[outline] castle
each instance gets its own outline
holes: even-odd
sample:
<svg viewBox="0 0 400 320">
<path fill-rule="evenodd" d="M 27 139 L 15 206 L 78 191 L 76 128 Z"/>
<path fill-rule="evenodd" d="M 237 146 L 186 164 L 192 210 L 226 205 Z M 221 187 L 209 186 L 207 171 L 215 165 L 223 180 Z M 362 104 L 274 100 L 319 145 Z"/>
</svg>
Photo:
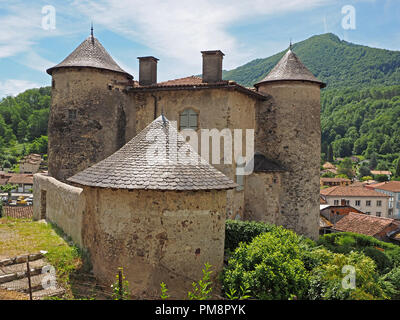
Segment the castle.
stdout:
<svg viewBox="0 0 400 320">
<path fill-rule="evenodd" d="M 222 267 L 225 218 L 263 221 L 281 225 L 314 239 L 318 238 L 319 216 L 320 119 L 320 89 L 325 86 L 301 62 L 290 48 L 267 76 L 251 89 L 234 82 L 222 80 L 222 65 L 224 54 L 218 50 L 201 52 L 203 61 L 202 77 L 193 76 L 157 83 L 158 59 L 151 56 L 139 57 L 139 80 L 135 80 L 116 63 L 92 33 L 61 63 L 47 70 L 52 77 L 52 100 L 49 122 L 48 175 L 40 174 L 35 175 L 34 197 L 34 215 L 36 219 L 46 218 L 56 223 L 81 246 L 89 250 L 96 275 L 105 279 L 113 279 L 115 270 L 105 267 L 104 262 L 115 267 L 128 265 L 128 277 L 144 290 L 137 295 L 151 296 L 150 291 L 159 285 L 161 272 L 178 286 L 179 281 L 171 280 L 181 277 L 192 279 L 198 275 L 205 261 L 212 262 L 220 271 Z M 177 141 L 187 144 L 187 140 L 181 138 L 181 133 L 189 131 L 199 133 L 204 129 L 254 130 L 254 152 L 251 156 L 252 172 L 246 175 L 237 174 L 239 162 L 212 164 L 211 156 L 199 165 L 151 166 L 142 161 L 147 145 L 145 134 L 159 132 L 171 127 L 175 120 Z M 204 139 L 199 141 L 198 151 L 202 149 Z M 243 137 L 242 150 L 246 150 L 246 142 Z"/>
</svg>

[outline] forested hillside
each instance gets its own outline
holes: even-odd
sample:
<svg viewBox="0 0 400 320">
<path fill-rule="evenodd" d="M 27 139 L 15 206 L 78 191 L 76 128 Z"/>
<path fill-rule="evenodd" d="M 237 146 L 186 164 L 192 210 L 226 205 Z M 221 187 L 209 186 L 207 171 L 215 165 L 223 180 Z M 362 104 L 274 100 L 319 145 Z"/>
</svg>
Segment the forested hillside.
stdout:
<svg viewBox="0 0 400 320">
<path fill-rule="evenodd" d="M 45 87 L 38 89 L 30 89 L 14 97 L 7 97 L 0 101 L 0 166 L 8 168 L 15 166 L 20 158 L 29 153 L 38 153 L 47 154 L 47 126 L 49 114 L 51 97 L 51 87 Z"/>
<path fill-rule="evenodd" d="M 335 34 L 327 33 L 329 34 L 318 35 L 293 45 L 293 50 L 310 71 L 321 80 L 327 83 L 327 88 L 350 87 L 366 87 L 380 85 L 393 85 L 400 84 L 400 52 L 381 49 L 371 48 L 366 46 L 358 45 L 341 40 Z M 286 52 L 286 50 L 273 56 L 263 59 L 257 59 L 235 69 L 230 71 L 224 71 L 223 76 L 226 79 L 233 80 L 247 86 L 251 86 L 265 77 Z"/>
</svg>

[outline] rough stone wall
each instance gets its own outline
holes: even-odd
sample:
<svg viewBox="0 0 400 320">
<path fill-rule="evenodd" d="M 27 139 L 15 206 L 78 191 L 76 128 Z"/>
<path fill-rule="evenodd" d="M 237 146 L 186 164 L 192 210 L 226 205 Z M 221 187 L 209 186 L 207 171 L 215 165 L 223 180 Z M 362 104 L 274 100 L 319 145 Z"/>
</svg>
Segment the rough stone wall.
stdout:
<svg viewBox="0 0 400 320">
<path fill-rule="evenodd" d="M 252 175 L 246 176 L 245 183 L 245 196 L 244 200 L 245 204 L 244 217 L 245 220 L 260 221 L 275 224 L 277 221 L 280 214 L 280 207 L 281 173 L 253 173 Z"/>
<path fill-rule="evenodd" d="M 245 142 L 245 129 L 254 129 L 256 108 L 260 102 L 258 100 L 243 93 L 231 90 L 217 89 L 204 89 L 202 90 L 179 90 L 136 92 L 131 93 L 136 115 L 135 122 L 127 125 L 126 138 L 130 139 L 148 125 L 154 118 L 159 116 L 163 109 L 165 117 L 172 121 L 176 121 L 179 130 L 179 114 L 188 108 L 191 108 L 199 114 L 198 129 L 197 131 L 199 139 L 198 148 L 198 153 L 201 154 L 201 136 L 200 129 L 214 129 L 222 130 L 226 128 L 231 129 L 243 129 L 242 142 L 242 154 L 245 154 L 246 147 Z M 244 205 L 244 191 L 228 190 L 228 216 L 234 216 L 243 213 Z M 220 148 L 220 165 L 211 162 L 211 151 L 208 161 L 216 168 L 236 182 L 236 168 L 235 163 L 223 165 L 223 150 L 224 146 L 223 139 L 221 139 Z"/>
<path fill-rule="evenodd" d="M 282 174 L 282 186 L 280 196 L 281 211 L 278 223 L 300 234 L 306 235 L 315 239 L 318 237 L 319 199 L 320 138 L 321 134 L 320 123 L 320 90 L 319 85 L 305 82 L 286 82 L 282 81 L 260 84 L 259 91 L 273 97 L 264 108 L 259 108 L 256 118 L 257 126 L 256 130 L 257 134 L 256 143 L 257 149 L 262 152 L 269 158 L 282 164 L 288 171 Z"/>
<path fill-rule="evenodd" d="M 33 219 L 38 220 L 45 218 L 60 227 L 78 246 L 82 248 L 82 222 L 86 204 L 86 199 L 82 189 L 68 185 L 44 174 L 39 173 L 34 175 L 34 180 L 33 195 L 35 200 L 33 203 Z M 45 192 L 45 197 L 43 196 Z"/>
<path fill-rule="evenodd" d="M 126 83 L 127 79 L 121 74 L 103 70 L 84 68 L 69 68 L 57 70 L 53 72 L 52 102 L 49 120 L 49 155 L 48 162 L 50 175 L 58 179 L 63 180 L 109 156 L 125 144 L 125 133 L 126 119 L 134 116 L 128 106 L 127 95 L 117 87 L 113 88 L 113 84 L 117 81 Z M 70 112 L 75 112 L 76 118 L 70 119 Z"/>
<path fill-rule="evenodd" d="M 114 283 L 118 267 L 123 267 L 133 295 L 138 298 L 159 298 L 160 290 L 160 282 L 164 281 L 167 285 L 172 298 L 185 298 L 192 282 L 201 279 L 203 266 L 207 261 L 214 267 L 214 277 L 222 270 L 224 250 L 226 191 L 198 192 L 174 192 L 114 190 L 84 187 L 88 205 L 83 224 L 83 244 L 89 251 L 95 275 L 106 284 Z"/>
</svg>

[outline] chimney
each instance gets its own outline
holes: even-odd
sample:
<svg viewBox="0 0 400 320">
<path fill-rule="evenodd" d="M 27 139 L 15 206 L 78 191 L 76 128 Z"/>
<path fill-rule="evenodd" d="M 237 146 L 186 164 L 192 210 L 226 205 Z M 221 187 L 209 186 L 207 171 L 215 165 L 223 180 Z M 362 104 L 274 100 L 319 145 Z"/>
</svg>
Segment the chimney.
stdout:
<svg viewBox="0 0 400 320">
<path fill-rule="evenodd" d="M 152 85 L 157 83 L 157 63 L 159 59 L 156 58 L 152 56 L 149 56 L 145 57 L 138 57 L 139 61 L 139 83 L 141 86 L 145 86 Z"/>
<path fill-rule="evenodd" d="M 202 78 L 203 82 L 208 83 L 213 83 L 217 82 L 222 81 L 222 62 L 224 54 L 221 50 L 214 50 L 212 51 L 201 51 L 203 59 L 202 74 Z"/>
</svg>

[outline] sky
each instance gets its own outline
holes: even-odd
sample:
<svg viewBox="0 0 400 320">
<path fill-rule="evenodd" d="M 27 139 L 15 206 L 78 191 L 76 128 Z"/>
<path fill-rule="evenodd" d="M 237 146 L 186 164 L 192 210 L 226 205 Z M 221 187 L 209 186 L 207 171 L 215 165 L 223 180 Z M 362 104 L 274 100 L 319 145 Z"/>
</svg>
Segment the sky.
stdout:
<svg viewBox="0 0 400 320">
<path fill-rule="evenodd" d="M 221 50 L 225 53 L 223 69 L 230 70 L 257 58 L 264 58 L 288 48 L 290 40 L 294 43 L 304 40 L 314 35 L 330 32 L 349 42 L 392 50 L 400 50 L 400 0 L 258 0 L 147 0 L 143 1 L 129 0 L 34 0 L 0 0 L 0 98 L 9 95 L 15 95 L 27 89 L 51 85 L 51 78 L 44 70 L 59 63 L 90 35 L 90 26 L 93 21 L 95 35 L 118 64 L 138 80 L 138 56 L 152 56 L 158 57 L 158 80 L 163 81 L 201 73 L 201 50 Z"/>
</svg>

